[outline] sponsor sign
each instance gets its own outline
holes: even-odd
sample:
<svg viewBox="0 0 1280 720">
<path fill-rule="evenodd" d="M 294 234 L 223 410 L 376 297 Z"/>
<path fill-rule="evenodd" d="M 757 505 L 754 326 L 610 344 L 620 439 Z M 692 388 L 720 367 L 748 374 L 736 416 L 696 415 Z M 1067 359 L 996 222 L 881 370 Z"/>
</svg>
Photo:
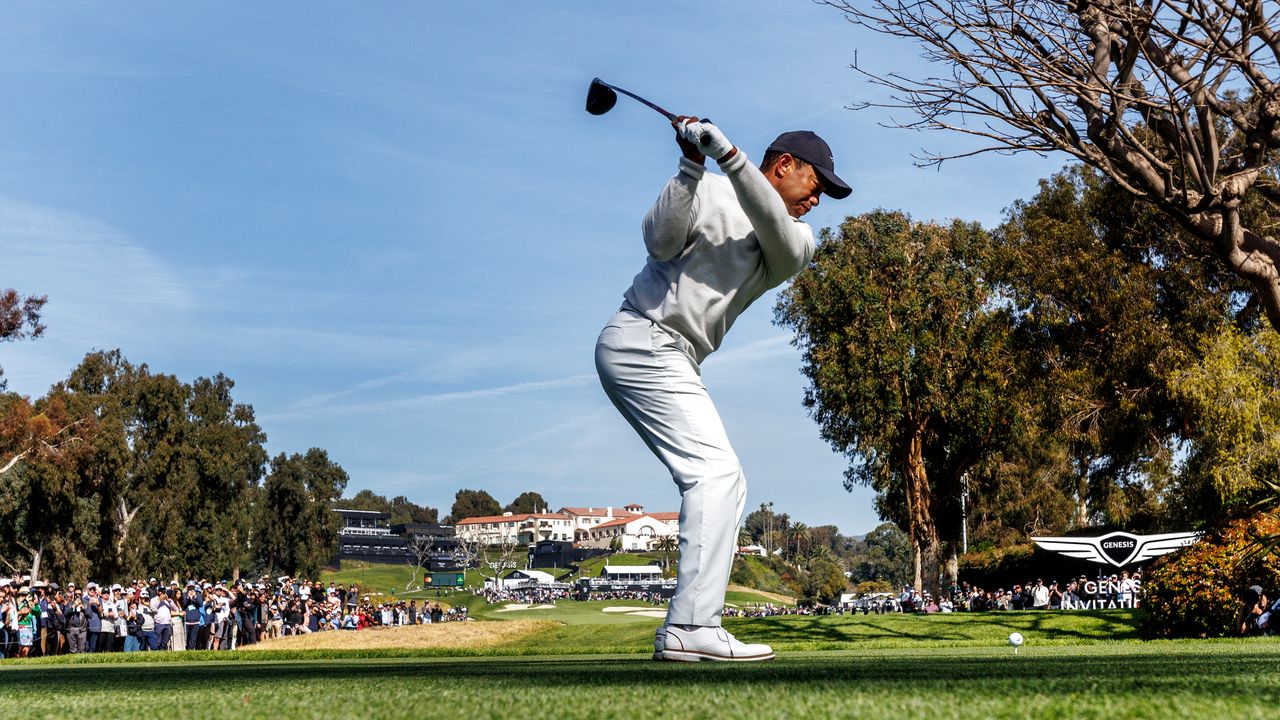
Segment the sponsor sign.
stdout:
<svg viewBox="0 0 1280 720">
<path fill-rule="evenodd" d="M 1031 537 L 1040 548 L 1070 557 L 1112 566 L 1118 568 L 1152 559 L 1192 544 L 1199 539 L 1201 533 L 1189 532 L 1148 535 L 1136 535 L 1124 532 L 1114 532 L 1097 537 Z"/>
</svg>

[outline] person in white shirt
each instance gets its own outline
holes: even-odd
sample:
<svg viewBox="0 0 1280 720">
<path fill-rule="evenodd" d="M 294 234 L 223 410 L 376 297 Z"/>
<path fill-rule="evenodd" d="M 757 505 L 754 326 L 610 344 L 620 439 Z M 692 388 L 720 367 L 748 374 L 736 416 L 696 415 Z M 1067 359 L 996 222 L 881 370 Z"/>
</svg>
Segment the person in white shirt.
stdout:
<svg viewBox="0 0 1280 720">
<path fill-rule="evenodd" d="M 179 609 L 168 595 L 166 588 L 161 587 L 156 590 L 155 596 L 150 598 L 149 605 L 154 614 L 155 634 L 153 646 L 149 647 L 150 650 L 169 650 L 173 632 L 173 612 Z"/>
<path fill-rule="evenodd" d="M 682 155 L 676 175 L 666 185 L 642 224 L 647 261 L 624 295 L 622 307 L 605 326 L 595 346 L 596 367 L 606 395 L 672 475 L 681 495 L 677 586 L 664 624 L 655 634 L 655 660 L 769 660 L 775 655 L 767 645 L 741 643 L 720 626 L 724 598 L 746 496 L 746 478 L 701 376 L 701 362 L 718 347 L 737 317 L 755 300 L 801 271 L 815 252 L 813 231 L 800 218 L 818 204 L 821 193 L 842 199 L 852 191 L 835 174 L 830 147 L 810 131 L 783 133 L 768 147 L 759 169 L 712 124 L 683 116 L 672 121 Z M 725 175 L 706 173 L 705 158 L 714 158 Z"/>
<path fill-rule="evenodd" d="M 1043 583 L 1042 579 L 1037 579 L 1036 583 L 1032 590 L 1032 609 L 1039 610 L 1043 610 L 1047 609 L 1049 603 L 1050 593 L 1049 588 Z"/>
</svg>

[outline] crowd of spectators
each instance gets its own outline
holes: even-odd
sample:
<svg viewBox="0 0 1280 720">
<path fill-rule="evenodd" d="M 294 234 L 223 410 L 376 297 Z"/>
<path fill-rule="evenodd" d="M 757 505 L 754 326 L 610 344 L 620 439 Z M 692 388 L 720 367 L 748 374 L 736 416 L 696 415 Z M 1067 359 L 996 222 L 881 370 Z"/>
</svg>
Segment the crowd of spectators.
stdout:
<svg viewBox="0 0 1280 720">
<path fill-rule="evenodd" d="M 828 608 L 812 606 L 789 606 L 766 603 L 747 606 L 726 605 L 722 613 L 723 617 L 763 617 L 801 615 L 806 616 L 828 614 Z"/>
<path fill-rule="evenodd" d="M 275 637 L 318 632 L 363 629 L 370 627 L 423 624 L 467 619 L 466 608 L 442 608 L 439 603 L 408 601 L 379 602 L 361 593 L 357 585 L 303 580 L 287 577 L 217 582 L 203 579 L 162 583 L 155 578 L 111 585 L 41 582 L 31 583 L 27 575 L 0 579 L 0 658 L 79 653 L 185 650 L 229 650 Z"/>
<path fill-rule="evenodd" d="M 1060 583 L 1056 579 L 1045 583 L 1042 579 L 1014 584 L 1008 589 L 1000 588 L 989 590 L 965 582 L 952 587 L 939 599 L 906 585 L 898 594 L 880 593 L 856 599 L 845 608 L 862 614 L 978 612 L 1021 610 L 1057 610 L 1127 608 L 1139 607 L 1142 577 L 1139 570 L 1090 579 L 1086 575 Z"/>
<path fill-rule="evenodd" d="M 963 583 L 952 598 L 955 610 L 972 611 L 1101 609 L 1106 608 L 1133 608 L 1139 606 L 1142 580 L 1141 569 L 1132 573 L 1125 571 L 1091 580 L 1085 575 L 1060 583 L 1055 579 L 1047 583 L 1042 579 L 1015 584 L 1009 589 L 1001 588 L 991 591 Z"/>
<path fill-rule="evenodd" d="M 594 601 L 617 600 L 625 600 L 642 602 L 655 605 L 666 605 L 670 598 L 658 592 L 635 590 L 613 590 L 611 591 L 590 591 L 584 595 L 579 595 L 576 599 Z"/>
<path fill-rule="evenodd" d="M 559 600 L 572 598 L 573 594 L 568 589 L 532 587 L 496 589 L 487 585 L 480 593 L 489 604 L 512 603 L 519 603 L 532 605 L 539 604 L 554 604 Z"/>
</svg>

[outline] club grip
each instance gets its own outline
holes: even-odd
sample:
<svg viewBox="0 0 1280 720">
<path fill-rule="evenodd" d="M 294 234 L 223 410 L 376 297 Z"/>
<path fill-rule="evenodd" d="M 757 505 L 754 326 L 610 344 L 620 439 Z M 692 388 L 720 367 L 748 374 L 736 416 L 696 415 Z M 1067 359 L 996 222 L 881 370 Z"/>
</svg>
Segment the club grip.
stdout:
<svg viewBox="0 0 1280 720">
<path fill-rule="evenodd" d="M 710 132 L 704 132 L 699 139 L 700 144 L 704 146 L 708 144 L 711 140 Z M 703 118 L 700 122 L 712 123 L 712 121 L 708 118 Z"/>
</svg>

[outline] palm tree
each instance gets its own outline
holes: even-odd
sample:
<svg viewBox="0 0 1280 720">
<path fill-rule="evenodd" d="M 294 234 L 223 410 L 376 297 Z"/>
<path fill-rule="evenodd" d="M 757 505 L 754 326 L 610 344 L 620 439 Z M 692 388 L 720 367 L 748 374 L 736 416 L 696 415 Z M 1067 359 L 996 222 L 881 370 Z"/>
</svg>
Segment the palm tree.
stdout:
<svg viewBox="0 0 1280 720">
<path fill-rule="evenodd" d="M 677 549 L 678 545 L 678 541 L 675 534 L 666 534 L 658 537 L 653 541 L 652 546 L 654 549 L 663 553 L 663 563 L 664 569 L 669 569 L 669 553 Z"/>
<path fill-rule="evenodd" d="M 788 543 L 789 547 L 794 542 L 794 552 L 792 555 L 793 559 L 798 561 L 802 554 L 802 543 L 807 543 L 808 539 L 809 529 L 804 523 L 796 522 L 791 524 L 787 531 Z"/>
</svg>

